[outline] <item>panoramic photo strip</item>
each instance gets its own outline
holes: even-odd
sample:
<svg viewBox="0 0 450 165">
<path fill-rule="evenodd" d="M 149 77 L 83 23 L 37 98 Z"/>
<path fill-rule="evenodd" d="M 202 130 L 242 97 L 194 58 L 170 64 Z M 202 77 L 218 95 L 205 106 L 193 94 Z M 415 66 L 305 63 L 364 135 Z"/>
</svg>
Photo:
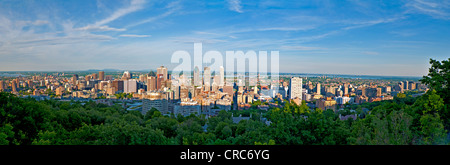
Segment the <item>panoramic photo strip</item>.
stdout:
<svg viewBox="0 0 450 165">
<path fill-rule="evenodd" d="M 275 161 L 303 153 L 330 151 L 334 153 L 358 153 L 362 150 L 371 151 L 430 151 L 434 148 L 397 148 L 393 150 L 385 146 L 445 146 L 450 144 L 450 1 L 430 0 L 307 0 L 303 1 L 279 0 L 161 0 L 0 0 L 0 151 L 39 153 L 43 151 L 138 152 L 188 163 L 193 160 L 218 163 L 234 160 Z"/>
</svg>

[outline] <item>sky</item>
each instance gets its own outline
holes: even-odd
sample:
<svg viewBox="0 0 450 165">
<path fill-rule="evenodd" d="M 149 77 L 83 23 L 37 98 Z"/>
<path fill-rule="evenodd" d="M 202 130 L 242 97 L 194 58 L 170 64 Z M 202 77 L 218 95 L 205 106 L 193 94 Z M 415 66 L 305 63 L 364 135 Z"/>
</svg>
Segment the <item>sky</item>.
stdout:
<svg viewBox="0 0 450 165">
<path fill-rule="evenodd" d="M 204 51 L 218 51 L 225 55 L 225 51 L 279 51 L 280 72 L 334 74 L 405 76 L 422 76 L 427 74 L 430 58 L 444 60 L 450 58 L 450 1 L 430 0 L 325 0 L 303 1 L 291 0 L 282 1 L 276 0 L 227 0 L 223 1 L 205 0 L 125 0 L 121 1 L 105 0 L 0 0 L 0 71 L 66 71 L 96 69 L 142 70 L 154 70 L 162 64 L 170 69 L 178 65 L 170 62 L 174 51 L 183 50 L 193 53 L 194 43 L 202 43 Z"/>
</svg>

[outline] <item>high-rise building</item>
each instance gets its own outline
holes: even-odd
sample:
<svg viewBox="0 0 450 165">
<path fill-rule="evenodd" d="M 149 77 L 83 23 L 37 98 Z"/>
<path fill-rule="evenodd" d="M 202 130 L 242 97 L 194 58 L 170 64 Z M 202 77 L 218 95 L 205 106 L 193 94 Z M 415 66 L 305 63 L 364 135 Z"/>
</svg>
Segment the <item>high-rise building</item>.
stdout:
<svg viewBox="0 0 450 165">
<path fill-rule="evenodd" d="M 102 81 L 105 80 L 105 75 L 104 71 L 99 71 L 99 78 L 98 79 Z"/>
<path fill-rule="evenodd" d="M 193 75 L 194 86 L 201 86 L 202 84 L 200 76 L 200 72 L 198 66 L 195 66 L 194 70 Z"/>
<path fill-rule="evenodd" d="M 163 78 L 162 81 L 164 81 L 168 79 L 168 73 L 167 68 L 164 67 L 164 66 L 160 66 L 162 67 L 157 68 L 157 75 L 162 74 Z"/>
<path fill-rule="evenodd" d="M 208 91 L 210 90 L 211 82 L 210 84 L 211 78 L 211 72 L 209 67 L 204 67 L 203 84 L 205 89 L 204 90 L 204 91 Z"/>
<path fill-rule="evenodd" d="M 0 91 L 4 91 L 5 89 L 5 85 L 3 80 L 0 80 Z"/>
<path fill-rule="evenodd" d="M 220 76 L 219 79 L 220 77 L 219 84 L 217 84 L 221 87 L 225 86 L 224 85 L 225 80 L 224 77 L 224 67 L 222 66 L 220 66 L 219 71 L 220 69 L 219 73 L 220 71 L 219 76 Z"/>
<path fill-rule="evenodd" d="M 321 93 L 321 85 L 319 82 L 316 87 L 316 92 L 319 96 Z"/>
<path fill-rule="evenodd" d="M 149 94 L 149 98 L 147 99 L 143 99 L 142 102 L 142 109 L 141 113 L 145 115 L 147 112 L 151 110 L 151 108 L 155 108 L 161 112 L 163 114 L 167 114 L 168 112 L 168 104 L 167 95 L 164 93 L 156 92 L 154 92 Z"/>
<path fill-rule="evenodd" d="M 404 90 L 408 90 L 409 89 L 408 84 L 409 86 L 409 82 L 408 81 L 404 81 L 403 86 L 404 84 L 403 88 Z"/>
<path fill-rule="evenodd" d="M 12 91 L 15 92 L 17 91 L 17 84 L 15 80 L 11 81 L 11 83 Z"/>
<path fill-rule="evenodd" d="M 124 80 L 128 80 L 132 78 L 132 74 L 128 71 L 125 71 L 121 79 Z"/>
<path fill-rule="evenodd" d="M 163 74 L 157 74 L 156 83 L 156 90 L 160 90 L 162 88 L 164 80 L 164 78 Z"/>
<path fill-rule="evenodd" d="M 157 89 L 157 84 L 156 86 L 157 82 L 156 81 L 156 77 L 153 76 L 149 76 L 147 79 L 147 91 L 153 91 Z"/>
<path fill-rule="evenodd" d="M 4 91 L 5 87 L 4 89 L 4 81 L 2 80 L 0 80 L 0 91 Z"/>
<path fill-rule="evenodd" d="M 91 78 L 91 76 L 90 75 L 86 75 L 85 77 L 85 81 L 89 82 Z"/>
<path fill-rule="evenodd" d="M 124 81 L 122 80 L 114 80 L 113 82 L 112 80 L 112 84 L 111 86 L 115 88 L 115 92 L 124 92 Z"/>
<path fill-rule="evenodd" d="M 129 79 L 131 80 L 126 80 L 122 81 L 124 82 L 124 93 L 136 93 L 137 91 L 137 80 L 135 79 Z"/>
<path fill-rule="evenodd" d="M 367 94 L 366 89 L 367 88 L 363 87 L 361 89 L 361 94 L 362 96 L 366 96 Z"/>
<path fill-rule="evenodd" d="M 344 95 L 348 95 L 349 87 L 350 84 L 349 83 L 345 83 L 343 87 L 343 93 Z"/>
<path fill-rule="evenodd" d="M 94 73 L 91 75 L 91 78 L 95 80 L 98 79 L 98 74 Z"/>
<path fill-rule="evenodd" d="M 302 78 L 298 77 L 291 77 L 289 87 L 290 91 L 289 95 L 290 99 L 292 99 L 297 98 L 302 99 Z"/>
<path fill-rule="evenodd" d="M 415 90 L 416 88 L 416 83 L 414 82 L 409 82 L 408 88 L 410 89 L 408 90 Z"/>
</svg>

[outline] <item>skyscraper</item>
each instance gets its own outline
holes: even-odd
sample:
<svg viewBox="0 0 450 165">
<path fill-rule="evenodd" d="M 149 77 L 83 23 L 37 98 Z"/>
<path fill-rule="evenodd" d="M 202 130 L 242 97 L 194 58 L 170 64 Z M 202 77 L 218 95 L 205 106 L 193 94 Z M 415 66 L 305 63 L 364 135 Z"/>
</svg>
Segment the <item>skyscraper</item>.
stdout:
<svg viewBox="0 0 450 165">
<path fill-rule="evenodd" d="M 319 96 L 321 93 L 321 85 L 319 82 L 316 87 L 316 92 Z"/>
<path fill-rule="evenodd" d="M 152 91 L 156 90 L 156 82 L 157 84 L 156 80 L 156 77 L 152 76 L 149 76 L 147 79 L 147 91 Z"/>
<path fill-rule="evenodd" d="M 221 87 L 225 86 L 224 85 L 224 67 L 222 66 L 220 66 L 220 72 L 219 77 L 220 75 L 219 79 L 220 77 L 219 84 L 217 84 Z"/>
<path fill-rule="evenodd" d="M 124 93 L 136 93 L 137 91 L 137 83 L 136 79 L 131 79 L 129 80 L 124 80 Z"/>
<path fill-rule="evenodd" d="M 11 81 L 11 83 L 12 91 L 15 92 L 17 91 L 17 84 L 15 80 Z"/>
<path fill-rule="evenodd" d="M 403 88 L 404 90 L 408 90 L 409 89 L 408 84 L 409 86 L 409 82 L 408 81 L 404 81 L 404 85 Z"/>
<path fill-rule="evenodd" d="M 290 92 L 290 99 L 292 99 L 297 98 L 302 99 L 302 78 L 298 77 L 291 77 L 289 86 Z"/>
<path fill-rule="evenodd" d="M 164 83 L 164 78 L 163 74 L 157 74 L 156 83 L 156 90 L 160 90 L 162 86 L 163 81 Z"/>
<path fill-rule="evenodd" d="M 132 76 L 130 72 L 129 71 L 125 71 L 121 79 L 124 80 L 128 80 L 132 78 Z"/>
<path fill-rule="evenodd" d="M 124 81 L 120 80 L 116 80 L 112 81 L 112 87 L 116 88 L 115 89 L 115 92 L 120 91 L 118 92 L 123 92 L 124 90 Z"/>
<path fill-rule="evenodd" d="M 198 66 L 195 66 L 193 76 L 194 86 L 201 86 L 202 84 L 201 80 Z"/>
<path fill-rule="evenodd" d="M 98 74 L 94 73 L 91 75 L 92 80 L 93 78 L 95 81 L 98 77 Z"/>
<path fill-rule="evenodd" d="M 105 75 L 104 71 L 99 71 L 99 78 L 98 79 L 102 81 L 105 80 Z"/>
<path fill-rule="evenodd" d="M 4 81 L 2 80 L 0 80 L 0 91 L 3 91 L 4 89 Z"/>
<path fill-rule="evenodd" d="M 167 68 L 164 67 L 164 66 L 160 66 L 162 67 L 157 68 L 157 75 L 162 74 L 163 78 L 162 80 L 164 81 L 168 79 L 168 73 Z"/>
<path fill-rule="evenodd" d="M 205 91 L 209 91 L 210 87 L 211 76 L 211 72 L 209 67 L 204 67 L 203 79 L 205 90 Z"/>
</svg>

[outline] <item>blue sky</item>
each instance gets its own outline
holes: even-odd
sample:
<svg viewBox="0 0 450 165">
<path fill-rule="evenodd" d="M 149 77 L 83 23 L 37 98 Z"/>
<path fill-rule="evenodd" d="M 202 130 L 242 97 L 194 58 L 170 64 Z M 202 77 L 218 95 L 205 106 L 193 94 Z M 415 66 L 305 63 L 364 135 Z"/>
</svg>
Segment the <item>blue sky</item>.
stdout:
<svg viewBox="0 0 450 165">
<path fill-rule="evenodd" d="M 224 53 L 228 50 L 280 51 L 280 72 L 409 76 L 421 76 L 427 74 L 430 58 L 441 60 L 450 58 L 450 1 L 418 0 L 340 0 L 302 1 L 254 0 L 250 1 L 238 0 L 217 1 L 183 0 L 174 1 L 134 0 L 115 1 L 109 0 L 0 0 L 0 71 L 7 71 L 60 71 L 115 68 L 115 69 L 132 70 L 154 69 L 161 65 L 176 67 L 170 61 L 172 53 L 178 50 L 193 51 L 193 42 L 203 42 L 203 51 L 216 50 Z"/>
</svg>

